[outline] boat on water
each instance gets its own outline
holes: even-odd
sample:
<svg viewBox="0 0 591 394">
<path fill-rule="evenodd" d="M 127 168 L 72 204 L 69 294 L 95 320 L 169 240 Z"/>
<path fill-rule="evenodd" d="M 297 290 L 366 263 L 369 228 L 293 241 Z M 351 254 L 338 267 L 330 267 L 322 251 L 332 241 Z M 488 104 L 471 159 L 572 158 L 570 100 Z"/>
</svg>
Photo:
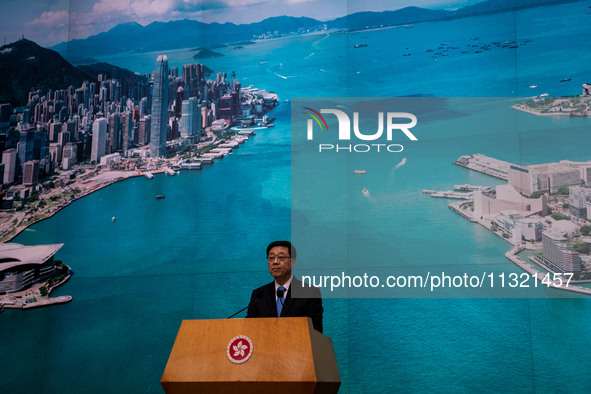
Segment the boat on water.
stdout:
<svg viewBox="0 0 591 394">
<path fill-rule="evenodd" d="M 147 171 L 142 174 L 148 179 L 153 179 L 154 175 L 151 172 Z"/>
<path fill-rule="evenodd" d="M 176 173 L 173 169 L 169 168 L 168 169 L 167 167 L 165 171 L 167 175 L 172 176 L 176 175 Z"/>
<path fill-rule="evenodd" d="M 559 81 L 561 82 L 566 82 L 571 81 L 571 78 L 564 78 Z"/>
<path fill-rule="evenodd" d="M 354 170 L 354 174 L 365 174 L 367 173 L 366 170 Z"/>
<path fill-rule="evenodd" d="M 537 85 L 530 85 L 529 88 L 533 88 L 531 89 L 536 88 L 539 86 Z"/>
<path fill-rule="evenodd" d="M 364 196 L 369 197 L 370 195 L 369 190 L 367 188 L 363 188 L 362 192 Z"/>
<path fill-rule="evenodd" d="M 359 48 L 366 47 L 369 45 L 367 44 L 357 44 L 353 46 L 355 47 L 353 48 Z"/>
<path fill-rule="evenodd" d="M 163 194 L 161 195 L 157 195 L 156 198 L 157 200 L 162 199 L 166 198 L 165 197 L 165 195 Z"/>
<path fill-rule="evenodd" d="M 423 192 L 421 193 L 429 194 L 433 194 L 437 192 L 435 190 L 431 190 L 425 189 L 421 191 Z"/>
<path fill-rule="evenodd" d="M 116 222 L 116 217 L 112 217 L 112 222 Z"/>
</svg>

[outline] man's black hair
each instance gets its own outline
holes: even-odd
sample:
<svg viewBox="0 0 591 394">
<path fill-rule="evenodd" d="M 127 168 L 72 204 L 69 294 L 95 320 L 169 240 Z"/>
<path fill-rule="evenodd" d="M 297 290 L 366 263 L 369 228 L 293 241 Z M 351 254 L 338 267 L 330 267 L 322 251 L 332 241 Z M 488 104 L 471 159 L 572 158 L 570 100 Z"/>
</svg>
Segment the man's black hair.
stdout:
<svg viewBox="0 0 591 394">
<path fill-rule="evenodd" d="M 290 253 L 290 257 L 295 260 L 297 255 L 295 247 L 288 241 L 275 241 L 270 243 L 267 247 L 266 253 L 267 255 L 268 256 L 271 249 L 278 246 L 281 247 L 286 247 Z"/>
</svg>

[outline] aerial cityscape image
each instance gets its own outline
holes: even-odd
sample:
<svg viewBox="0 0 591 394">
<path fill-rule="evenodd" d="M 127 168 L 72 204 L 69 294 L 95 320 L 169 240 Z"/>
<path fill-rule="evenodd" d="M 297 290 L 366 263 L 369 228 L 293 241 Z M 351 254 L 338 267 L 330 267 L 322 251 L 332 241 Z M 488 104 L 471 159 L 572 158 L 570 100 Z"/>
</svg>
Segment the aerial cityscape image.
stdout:
<svg viewBox="0 0 591 394">
<path fill-rule="evenodd" d="M 323 296 L 323 334 L 332 339 L 343 393 L 406 392 L 585 393 L 591 385 L 591 359 L 584 347 L 591 328 L 591 118 L 591 1 L 555 0 L 371 0 L 356 2 L 340 0 L 91 0 L 27 1 L 5 0 L 0 5 L 0 303 L 1 393 L 163 393 L 161 380 L 182 321 L 224 319 L 252 303 L 253 290 L 270 281 L 265 247 L 274 240 L 290 240 L 298 250 L 293 276 L 318 288 Z M 290 341 L 290 332 L 277 332 L 280 341 Z"/>
</svg>

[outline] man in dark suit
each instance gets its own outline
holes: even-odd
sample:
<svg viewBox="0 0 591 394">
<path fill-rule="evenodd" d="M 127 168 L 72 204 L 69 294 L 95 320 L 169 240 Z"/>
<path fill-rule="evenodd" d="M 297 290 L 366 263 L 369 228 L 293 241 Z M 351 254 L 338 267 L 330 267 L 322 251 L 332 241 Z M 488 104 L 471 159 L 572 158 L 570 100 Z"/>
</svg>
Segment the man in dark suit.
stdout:
<svg viewBox="0 0 591 394">
<path fill-rule="evenodd" d="M 294 277 L 291 272 L 296 261 L 296 251 L 289 241 L 275 241 L 267 246 L 267 257 L 269 273 L 274 277 L 274 281 L 253 291 L 246 318 L 253 317 L 311 317 L 315 330 L 323 332 L 322 320 L 323 310 L 321 295 L 319 289 L 305 284 Z"/>
</svg>

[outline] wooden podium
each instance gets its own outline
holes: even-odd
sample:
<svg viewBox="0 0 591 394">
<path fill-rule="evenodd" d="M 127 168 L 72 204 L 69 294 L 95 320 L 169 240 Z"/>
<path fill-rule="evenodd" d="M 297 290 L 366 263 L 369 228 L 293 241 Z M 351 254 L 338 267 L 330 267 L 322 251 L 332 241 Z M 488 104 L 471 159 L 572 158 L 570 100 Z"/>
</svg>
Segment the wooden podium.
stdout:
<svg viewBox="0 0 591 394">
<path fill-rule="evenodd" d="M 331 340 L 314 329 L 310 319 L 302 316 L 292 318 L 262 318 L 211 320 L 184 320 L 179 330 L 161 380 L 161 385 L 166 393 L 253 393 L 260 394 L 269 393 L 278 394 L 301 393 L 336 393 L 340 385 L 340 378 L 335 355 Z M 246 357 L 251 347 L 252 351 L 246 361 L 236 361 L 233 356 Z"/>
</svg>

